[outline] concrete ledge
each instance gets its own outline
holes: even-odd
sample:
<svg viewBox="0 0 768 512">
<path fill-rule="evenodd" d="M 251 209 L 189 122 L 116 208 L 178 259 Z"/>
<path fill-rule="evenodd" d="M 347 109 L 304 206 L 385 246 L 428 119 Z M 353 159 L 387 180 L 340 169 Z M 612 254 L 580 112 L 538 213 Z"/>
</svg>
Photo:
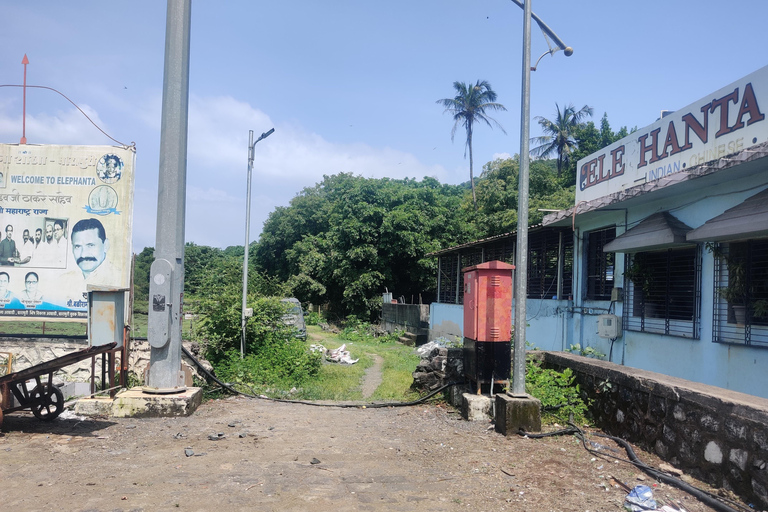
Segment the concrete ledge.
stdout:
<svg viewBox="0 0 768 512">
<path fill-rule="evenodd" d="M 496 412 L 495 424 L 496 430 L 506 436 L 515 435 L 521 428 L 529 432 L 541 432 L 541 402 L 536 398 L 529 395 L 522 397 L 515 397 L 502 393 L 495 396 Z"/>
<path fill-rule="evenodd" d="M 461 409 L 462 417 L 469 421 L 486 421 L 492 417 L 491 406 L 491 400 L 489 396 L 472 394 L 473 393 L 462 393 L 462 405 Z"/>
<path fill-rule="evenodd" d="M 83 416 L 111 416 L 113 403 L 112 399 L 108 397 L 97 397 L 93 398 L 80 398 L 75 404 L 74 410 L 75 414 Z"/>
<path fill-rule="evenodd" d="M 139 388 L 135 388 L 119 393 L 115 398 L 112 408 L 111 416 L 116 417 L 167 417 L 190 416 L 202 402 L 202 389 L 192 387 L 179 394 L 146 394 Z"/>
</svg>

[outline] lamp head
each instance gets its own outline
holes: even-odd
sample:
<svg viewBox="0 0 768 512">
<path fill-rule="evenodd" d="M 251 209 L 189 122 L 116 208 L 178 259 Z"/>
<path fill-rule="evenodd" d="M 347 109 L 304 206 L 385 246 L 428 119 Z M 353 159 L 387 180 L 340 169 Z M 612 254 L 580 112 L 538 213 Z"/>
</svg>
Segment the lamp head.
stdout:
<svg viewBox="0 0 768 512">
<path fill-rule="evenodd" d="M 565 47 L 564 49 L 564 53 L 567 57 L 572 55 L 573 53 L 573 48 L 571 47 Z"/>
</svg>

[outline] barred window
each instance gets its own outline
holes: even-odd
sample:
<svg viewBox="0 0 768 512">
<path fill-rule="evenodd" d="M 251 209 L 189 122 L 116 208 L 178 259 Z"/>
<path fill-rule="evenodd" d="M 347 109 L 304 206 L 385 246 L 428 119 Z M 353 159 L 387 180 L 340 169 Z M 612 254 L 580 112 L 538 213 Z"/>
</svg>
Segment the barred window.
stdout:
<svg viewBox="0 0 768 512">
<path fill-rule="evenodd" d="M 625 256 L 625 286 L 624 325 L 627 330 L 670 335 L 698 339 L 699 335 L 700 280 L 701 266 L 699 247 L 639 253 Z"/>
<path fill-rule="evenodd" d="M 604 246 L 615 239 L 616 235 L 615 227 L 612 227 L 586 233 L 586 255 L 587 269 L 585 299 L 590 300 L 610 300 L 612 290 L 614 286 L 615 253 L 607 253 L 602 251 Z"/>
<path fill-rule="evenodd" d="M 572 294 L 572 272 L 573 238 L 568 232 L 562 231 L 545 230 L 529 234 L 527 297 L 537 299 L 565 298 Z"/>
<path fill-rule="evenodd" d="M 715 264 L 715 285 L 713 331 L 713 341 L 721 343 L 740 344 L 756 346 L 768 346 L 768 239 L 728 243 L 714 246 Z"/>
</svg>

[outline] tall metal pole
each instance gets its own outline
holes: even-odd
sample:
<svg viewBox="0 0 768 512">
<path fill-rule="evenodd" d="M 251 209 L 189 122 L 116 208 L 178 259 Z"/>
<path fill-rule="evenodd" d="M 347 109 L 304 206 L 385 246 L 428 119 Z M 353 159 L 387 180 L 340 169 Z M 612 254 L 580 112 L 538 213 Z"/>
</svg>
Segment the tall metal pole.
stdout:
<svg viewBox="0 0 768 512">
<path fill-rule="evenodd" d="M 241 360 L 244 356 L 246 333 L 246 323 L 248 266 L 250 235 L 249 236 L 250 222 L 251 190 L 252 173 L 255 147 L 256 143 L 264 139 L 273 133 L 276 129 L 272 128 L 269 131 L 262 133 L 256 141 L 253 140 L 253 130 L 249 131 L 247 186 L 246 216 L 245 247 L 243 275 L 243 289 L 241 319 Z"/>
<path fill-rule="evenodd" d="M 151 348 L 146 391 L 184 389 L 184 376 L 181 370 L 181 332 L 184 279 L 184 246 L 187 146 L 191 0 L 168 0 L 165 51 L 160 153 L 155 259 L 150 270 L 150 299 L 148 335 Z"/>
<path fill-rule="evenodd" d="M 246 317 L 247 297 L 248 275 L 249 246 L 250 238 L 249 234 L 250 226 L 251 188 L 254 146 L 253 137 L 253 130 L 249 130 L 248 160 L 247 183 L 246 217 L 245 222 L 245 234 L 243 278 L 243 286 L 241 324 L 241 360 L 244 356 L 246 333 Z"/>
<path fill-rule="evenodd" d="M 521 123 L 519 185 L 516 270 L 515 297 L 514 349 L 512 395 L 517 396 L 525 395 L 525 354 L 527 290 L 528 233 L 529 183 L 529 148 L 530 108 L 530 55 L 532 0 L 526 0 L 524 6 L 522 77 Z"/>
</svg>

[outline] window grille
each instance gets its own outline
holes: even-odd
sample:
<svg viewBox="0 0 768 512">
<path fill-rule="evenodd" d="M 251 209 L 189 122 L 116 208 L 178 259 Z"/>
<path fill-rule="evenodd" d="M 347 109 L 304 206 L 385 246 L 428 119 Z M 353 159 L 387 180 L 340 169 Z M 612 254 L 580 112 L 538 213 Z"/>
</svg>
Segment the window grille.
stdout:
<svg viewBox="0 0 768 512">
<path fill-rule="evenodd" d="M 715 264 L 715 284 L 713 322 L 713 342 L 768 347 L 768 240 L 749 240 L 749 241 L 724 244 L 714 246 Z"/>
<path fill-rule="evenodd" d="M 645 252 L 625 256 L 625 276 L 630 275 L 632 279 L 625 278 L 624 326 L 626 330 L 644 332 L 699 339 L 700 319 L 700 285 L 701 263 L 700 249 L 696 248 L 670 249 L 665 251 Z"/>
<path fill-rule="evenodd" d="M 558 231 L 548 230 L 533 233 L 529 235 L 528 277 L 527 298 L 548 299 L 558 295 L 558 274 L 562 271 L 562 296 L 566 297 L 571 294 L 573 245 L 573 236 L 566 231 Z M 561 271 L 558 267 L 560 262 L 565 260 L 567 255 L 570 259 L 569 265 L 563 265 Z"/>
<path fill-rule="evenodd" d="M 556 230 L 547 230 L 529 232 L 529 245 L 528 298 L 550 298 L 559 294 L 563 299 L 572 295 L 573 259 L 573 237 L 570 229 Z M 457 280 L 463 279 L 459 269 L 489 261 L 498 260 L 515 265 L 515 242 L 513 235 L 473 246 L 460 249 L 453 253 L 442 254 L 439 258 L 439 279 L 438 302 L 450 304 L 463 304 L 463 281 L 457 288 Z M 558 265 L 562 265 L 560 281 L 561 293 L 557 288 Z M 460 253 L 460 262 L 457 260 Z"/>
<path fill-rule="evenodd" d="M 590 232 L 586 234 L 586 251 L 587 269 L 585 299 L 590 300 L 610 300 L 612 290 L 614 286 L 615 253 L 607 253 L 602 251 L 604 246 L 615 239 L 616 235 L 615 227 Z"/>
</svg>

